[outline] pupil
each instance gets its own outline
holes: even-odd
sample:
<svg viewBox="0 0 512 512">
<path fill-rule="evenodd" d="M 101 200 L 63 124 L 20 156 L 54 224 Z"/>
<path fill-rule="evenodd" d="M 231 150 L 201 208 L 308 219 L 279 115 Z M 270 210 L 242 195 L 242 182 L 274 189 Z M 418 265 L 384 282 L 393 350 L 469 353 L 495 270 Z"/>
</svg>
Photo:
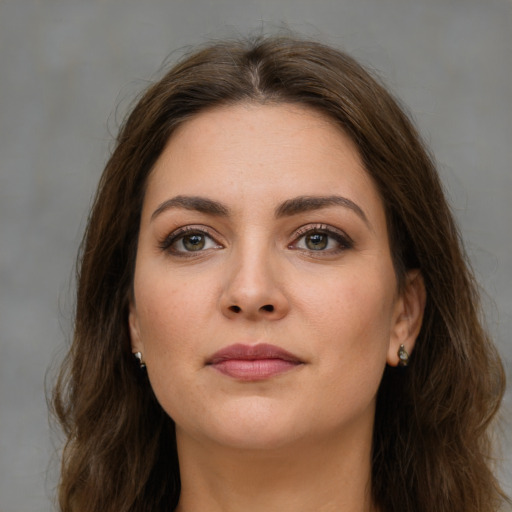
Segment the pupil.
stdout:
<svg viewBox="0 0 512 512">
<path fill-rule="evenodd" d="M 309 249 L 314 250 L 319 250 L 327 248 L 328 239 L 327 235 L 320 233 L 315 233 L 317 234 L 308 235 L 306 239 L 306 244 Z"/>
<path fill-rule="evenodd" d="M 197 251 L 203 248 L 205 244 L 205 240 L 203 235 L 198 234 L 194 234 L 188 236 L 183 239 L 183 243 L 186 249 L 192 251 Z"/>
</svg>

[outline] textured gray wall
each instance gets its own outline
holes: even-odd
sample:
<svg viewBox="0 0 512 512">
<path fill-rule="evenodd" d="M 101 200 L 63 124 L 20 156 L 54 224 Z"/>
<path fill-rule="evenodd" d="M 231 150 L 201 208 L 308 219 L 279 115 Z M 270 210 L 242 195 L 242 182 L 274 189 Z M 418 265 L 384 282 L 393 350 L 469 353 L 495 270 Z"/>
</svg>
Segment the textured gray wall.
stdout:
<svg viewBox="0 0 512 512">
<path fill-rule="evenodd" d="M 91 196 L 108 152 L 110 137 L 133 95 L 152 77 L 171 50 L 214 37 L 283 24 L 302 33 L 317 36 L 348 51 L 379 71 L 390 86 L 408 105 L 436 155 L 478 277 L 488 296 L 489 325 L 506 360 L 509 378 L 512 370 L 512 248 L 512 3 L 508 0 L 152 0 L 138 2 L 131 0 L 0 0 L 0 471 L 0 511 L 5 512 L 49 512 L 58 462 L 50 462 L 57 439 L 48 426 L 44 389 L 45 372 L 53 360 L 59 360 L 69 334 L 72 303 L 72 267 Z M 504 483 L 512 482 L 512 451 L 510 440 L 504 440 Z M 503 428 L 510 430 L 511 397 L 508 393 L 504 415 L 510 422 Z"/>
</svg>

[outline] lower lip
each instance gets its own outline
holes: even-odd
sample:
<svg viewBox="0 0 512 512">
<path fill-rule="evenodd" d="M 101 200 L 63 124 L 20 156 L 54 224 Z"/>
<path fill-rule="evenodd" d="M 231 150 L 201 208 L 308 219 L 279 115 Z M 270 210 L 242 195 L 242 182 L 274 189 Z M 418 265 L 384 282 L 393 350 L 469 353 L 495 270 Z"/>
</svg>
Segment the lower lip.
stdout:
<svg viewBox="0 0 512 512">
<path fill-rule="evenodd" d="M 301 363 L 297 363 L 280 359 L 268 359 L 244 360 L 230 359 L 210 365 L 216 370 L 223 374 L 236 379 L 246 381 L 253 381 L 262 380 L 285 373 L 297 367 Z"/>
</svg>

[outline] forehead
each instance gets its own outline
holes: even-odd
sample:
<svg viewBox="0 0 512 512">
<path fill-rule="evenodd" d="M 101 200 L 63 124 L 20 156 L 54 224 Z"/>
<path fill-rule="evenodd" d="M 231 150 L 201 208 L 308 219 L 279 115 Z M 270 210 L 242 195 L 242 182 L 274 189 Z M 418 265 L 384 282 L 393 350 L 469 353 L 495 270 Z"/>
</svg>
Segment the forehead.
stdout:
<svg viewBox="0 0 512 512">
<path fill-rule="evenodd" d="M 285 104 L 239 104 L 206 111 L 183 123 L 174 133 L 157 161 L 149 178 L 145 202 L 154 205 L 174 195 L 200 195 L 236 205 L 257 201 L 261 205 L 285 200 L 289 197 L 301 195 L 330 195 L 336 192 L 364 204 L 378 216 L 382 207 L 378 193 L 372 180 L 362 164 L 357 148 L 350 138 L 328 117 L 307 107 Z"/>
</svg>

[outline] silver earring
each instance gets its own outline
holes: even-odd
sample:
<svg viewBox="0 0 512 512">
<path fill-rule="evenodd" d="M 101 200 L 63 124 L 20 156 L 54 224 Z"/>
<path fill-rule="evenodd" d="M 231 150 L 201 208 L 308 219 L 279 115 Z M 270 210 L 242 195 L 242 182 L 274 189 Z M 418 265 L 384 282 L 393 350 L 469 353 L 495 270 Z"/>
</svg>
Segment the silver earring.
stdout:
<svg viewBox="0 0 512 512">
<path fill-rule="evenodd" d="M 146 366 L 145 361 L 144 363 L 143 357 L 141 352 L 135 352 L 134 354 L 135 358 L 139 361 L 139 365 L 141 369 L 145 368 Z"/>
<path fill-rule="evenodd" d="M 397 354 L 398 354 L 399 361 L 398 365 L 403 367 L 408 366 L 409 360 L 409 355 L 405 348 L 403 344 L 401 344 Z"/>
</svg>

